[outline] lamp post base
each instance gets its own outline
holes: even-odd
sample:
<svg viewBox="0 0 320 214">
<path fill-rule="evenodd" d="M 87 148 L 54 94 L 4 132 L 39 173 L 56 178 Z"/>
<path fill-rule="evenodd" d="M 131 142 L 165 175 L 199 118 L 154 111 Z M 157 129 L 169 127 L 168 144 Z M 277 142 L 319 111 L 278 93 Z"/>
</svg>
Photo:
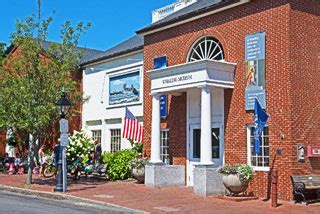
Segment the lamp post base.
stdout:
<svg viewBox="0 0 320 214">
<path fill-rule="evenodd" d="M 63 186 L 61 185 L 62 186 L 57 186 L 54 188 L 54 192 L 63 192 Z"/>
</svg>

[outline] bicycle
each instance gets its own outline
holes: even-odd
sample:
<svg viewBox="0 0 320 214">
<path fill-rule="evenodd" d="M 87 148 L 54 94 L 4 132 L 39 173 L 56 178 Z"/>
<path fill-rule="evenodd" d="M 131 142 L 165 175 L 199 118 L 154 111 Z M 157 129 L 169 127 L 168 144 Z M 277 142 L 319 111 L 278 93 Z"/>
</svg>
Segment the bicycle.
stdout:
<svg viewBox="0 0 320 214">
<path fill-rule="evenodd" d="M 45 164 L 41 167 L 44 167 L 44 169 L 42 169 L 42 176 L 46 178 L 50 178 L 57 175 L 57 168 L 52 157 L 48 157 Z"/>
</svg>

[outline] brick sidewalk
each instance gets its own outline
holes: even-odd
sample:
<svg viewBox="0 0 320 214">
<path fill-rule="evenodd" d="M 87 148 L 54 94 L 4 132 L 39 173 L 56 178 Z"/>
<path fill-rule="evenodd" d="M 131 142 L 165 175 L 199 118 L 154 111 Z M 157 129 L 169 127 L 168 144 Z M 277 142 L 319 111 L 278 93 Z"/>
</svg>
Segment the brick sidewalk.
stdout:
<svg viewBox="0 0 320 214">
<path fill-rule="evenodd" d="M 163 188 L 159 189 L 147 188 L 142 184 L 138 184 L 133 181 L 122 181 L 114 182 L 92 179 L 82 179 L 76 182 L 70 180 L 67 194 L 80 197 L 114 204 L 153 213 L 167 213 L 171 212 L 178 213 L 262 213 L 320 213 L 320 203 L 305 206 L 301 205 L 293 205 L 287 202 L 282 202 L 278 208 L 272 208 L 269 201 L 265 202 L 261 200 L 238 202 L 234 202 L 216 198 L 217 197 L 204 197 L 195 195 L 190 187 Z M 14 175 L 12 176 L 0 175 L 0 184 L 5 185 L 43 191 L 52 192 L 55 185 L 55 179 L 46 179 L 33 176 L 34 185 L 24 185 L 26 175 Z"/>
</svg>

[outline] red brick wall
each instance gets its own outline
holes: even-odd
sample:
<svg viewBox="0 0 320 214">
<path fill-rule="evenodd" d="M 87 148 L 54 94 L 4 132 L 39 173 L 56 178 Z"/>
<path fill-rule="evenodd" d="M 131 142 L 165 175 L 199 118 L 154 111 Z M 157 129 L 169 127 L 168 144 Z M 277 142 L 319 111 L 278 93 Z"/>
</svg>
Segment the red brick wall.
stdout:
<svg viewBox="0 0 320 214">
<path fill-rule="evenodd" d="M 290 58 L 291 64 L 290 68 L 292 89 L 299 89 L 297 90 L 291 90 L 290 93 L 291 99 L 293 100 L 292 105 L 293 111 L 292 118 L 293 122 L 292 131 L 295 141 L 293 145 L 293 157 L 295 154 L 295 148 L 296 144 L 311 145 L 320 145 L 320 96 L 319 92 L 320 84 L 320 14 L 320 2 L 316 0 L 308 0 L 309 4 L 301 4 L 300 1 L 294 0 L 291 1 L 290 24 Z M 311 172 L 316 173 L 320 173 L 320 158 L 307 158 L 305 163 L 298 163 L 292 159 L 296 163 L 291 170 L 293 174 L 307 174 Z"/>
<path fill-rule="evenodd" d="M 318 111 L 320 107 L 312 108 L 319 101 L 320 97 L 315 90 L 320 82 L 319 67 L 319 27 L 319 1 L 313 0 L 306 1 L 262 0 L 254 1 L 250 3 L 163 31 L 145 36 L 144 59 L 145 71 L 151 70 L 153 58 L 157 56 L 167 55 L 169 66 L 185 63 L 189 49 L 198 38 L 205 35 L 211 35 L 219 39 L 224 49 L 226 61 L 237 63 L 235 74 L 235 90 L 225 90 L 225 157 L 226 163 L 247 163 L 247 149 L 246 130 L 247 124 L 253 123 L 253 113 L 245 111 L 244 74 L 244 43 L 245 35 L 261 31 L 266 33 L 266 77 L 267 111 L 271 116 L 268 122 L 270 134 L 270 167 L 278 169 L 279 173 L 279 198 L 289 200 L 291 196 L 290 174 L 303 173 L 309 173 L 314 169 L 319 168 L 319 159 L 301 164 L 296 162 L 296 143 L 319 143 L 320 121 Z M 184 96 L 172 99 L 170 107 L 178 109 L 169 112 L 168 122 L 161 125 L 170 128 L 170 142 L 174 147 L 170 147 L 173 160 L 182 160 L 173 163 L 185 162 L 186 151 L 185 147 L 186 131 L 186 126 L 183 118 L 186 114 L 186 101 Z M 146 135 L 144 140 L 146 152 L 150 155 L 151 111 L 150 78 L 145 74 L 144 83 L 144 123 Z M 265 172 L 256 172 L 254 180 L 251 184 L 250 191 L 261 197 L 269 197 L 270 187 L 268 180 L 269 174 Z M 281 151 L 281 155 L 275 156 L 278 147 Z"/>
</svg>

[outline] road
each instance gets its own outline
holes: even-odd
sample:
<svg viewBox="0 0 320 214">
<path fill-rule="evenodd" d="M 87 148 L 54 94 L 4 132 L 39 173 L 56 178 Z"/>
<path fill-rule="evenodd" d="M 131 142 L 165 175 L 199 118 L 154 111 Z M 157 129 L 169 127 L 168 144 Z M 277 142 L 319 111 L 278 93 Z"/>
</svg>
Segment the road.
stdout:
<svg viewBox="0 0 320 214">
<path fill-rule="evenodd" d="M 101 208 L 94 206 L 90 207 L 90 205 L 86 206 L 85 204 L 81 203 L 76 203 L 65 201 L 46 199 L 33 196 L 27 196 L 13 193 L 5 192 L 0 191 L 0 213 L 17 214 L 62 214 L 83 214 L 118 213 L 126 213 L 127 210 L 123 210 L 116 208 Z"/>
</svg>

